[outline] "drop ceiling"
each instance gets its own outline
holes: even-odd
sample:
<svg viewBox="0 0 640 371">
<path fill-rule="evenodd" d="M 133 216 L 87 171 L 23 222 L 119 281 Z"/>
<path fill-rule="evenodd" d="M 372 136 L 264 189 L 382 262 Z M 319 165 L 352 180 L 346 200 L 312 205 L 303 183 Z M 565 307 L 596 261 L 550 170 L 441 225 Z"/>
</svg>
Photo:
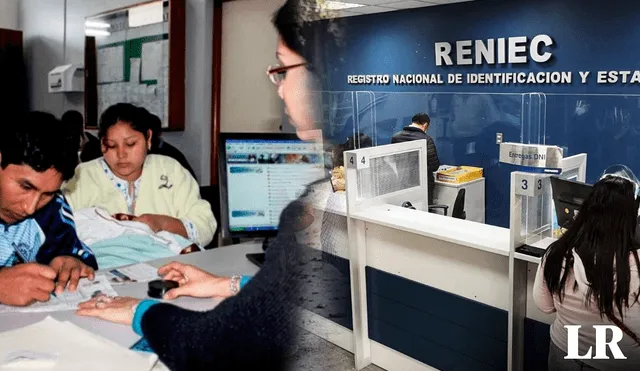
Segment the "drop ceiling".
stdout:
<svg viewBox="0 0 640 371">
<path fill-rule="evenodd" d="M 394 0 L 390 1 L 386 0 L 339 0 L 344 3 L 351 3 L 365 5 L 360 7 L 341 10 L 332 11 L 332 17 L 342 17 L 355 16 L 365 14 L 372 14 L 407 9 L 455 3 L 471 1 L 473 0 L 399 0 L 401 1 Z"/>
</svg>

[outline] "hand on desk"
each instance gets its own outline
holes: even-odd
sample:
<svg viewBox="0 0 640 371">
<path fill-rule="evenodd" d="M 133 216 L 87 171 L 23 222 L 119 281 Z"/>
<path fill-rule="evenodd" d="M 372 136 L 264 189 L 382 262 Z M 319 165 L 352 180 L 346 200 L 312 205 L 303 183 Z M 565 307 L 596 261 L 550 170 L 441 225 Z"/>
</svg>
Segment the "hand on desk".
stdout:
<svg viewBox="0 0 640 371">
<path fill-rule="evenodd" d="M 86 302 L 79 304 L 79 308 L 76 312 L 77 315 L 99 318 L 108 321 L 125 325 L 131 325 L 133 321 L 136 306 L 140 303 L 140 299 L 128 297 L 110 297 L 103 295 L 99 295 Z"/>
<path fill-rule="evenodd" d="M 54 269 L 57 275 L 57 283 L 55 289 L 56 294 L 62 294 L 64 291 L 68 284 L 69 291 L 74 292 L 77 288 L 80 278 L 88 278 L 89 280 L 93 280 L 95 275 L 93 269 L 74 257 L 68 256 L 60 256 L 53 259 L 50 264 L 50 267 Z"/>
<path fill-rule="evenodd" d="M 229 277 L 222 277 L 213 275 L 193 266 L 176 262 L 172 262 L 162 267 L 158 270 L 158 274 L 164 277 L 165 280 L 170 280 L 178 282 L 180 287 L 170 290 L 165 294 L 164 299 L 174 299 L 181 296 L 188 296 L 202 298 L 224 298 L 232 296 Z"/>
<path fill-rule="evenodd" d="M 0 269 L 0 303 L 7 305 L 18 306 L 27 306 L 37 301 L 44 302 L 48 301 L 51 293 L 55 287 L 54 279 L 56 278 L 57 274 L 55 270 L 48 266 L 35 263 L 29 263 L 25 264 L 21 264 L 11 267 Z"/>
</svg>

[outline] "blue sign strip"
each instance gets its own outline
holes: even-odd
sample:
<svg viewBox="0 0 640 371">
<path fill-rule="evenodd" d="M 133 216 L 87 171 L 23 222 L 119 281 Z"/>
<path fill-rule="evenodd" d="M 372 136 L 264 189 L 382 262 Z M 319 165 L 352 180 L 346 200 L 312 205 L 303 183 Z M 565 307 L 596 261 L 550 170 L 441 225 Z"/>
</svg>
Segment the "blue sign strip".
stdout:
<svg viewBox="0 0 640 371">
<path fill-rule="evenodd" d="M 549 174 L 553 174 L 557 175 L 562 173 L 562 169 L 558 168 L 540 168 L 524 166 L 519 166 L 510 164 L 506 164 L 514 167 L 518 170 L 514 170 L 517 171 L 531 173 Z"/>
</svg>

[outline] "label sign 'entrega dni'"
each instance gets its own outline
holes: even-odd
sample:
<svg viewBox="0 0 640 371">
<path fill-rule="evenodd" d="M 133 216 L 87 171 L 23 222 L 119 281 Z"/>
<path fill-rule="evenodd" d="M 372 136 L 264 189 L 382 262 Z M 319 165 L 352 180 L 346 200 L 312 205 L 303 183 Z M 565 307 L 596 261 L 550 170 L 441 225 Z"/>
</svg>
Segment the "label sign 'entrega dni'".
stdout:
<svg viewBox="0 0 640 371">
<path fill-rule="evenodd" d="M 509 164 L 521 167 L 523 171 L 539 172 L 544 173 L 557 174 L 561 173 L 562 166 L 563 152 L 562 148 L 555 146 L 515 143 L 501 143 L 499 161 L 503 163 Z"/>
</svg>

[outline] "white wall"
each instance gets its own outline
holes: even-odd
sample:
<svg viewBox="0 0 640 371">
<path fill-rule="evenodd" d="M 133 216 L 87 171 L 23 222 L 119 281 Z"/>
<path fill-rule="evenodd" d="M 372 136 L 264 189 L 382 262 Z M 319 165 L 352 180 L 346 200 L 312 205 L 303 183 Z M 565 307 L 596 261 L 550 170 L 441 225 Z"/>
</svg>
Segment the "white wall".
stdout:
<svg viewBox="0 0 640 371">
<path fill-rule="evenodd" d="M 224 3 L 223 8 L 221 130 L 226 132 L 235 131 L 277 131 L 281 123 L 283 106 L 275 87 L 269 80 L 265 73 L 267 66 L 277 63 L 275 56 L 277 34 L 271 23 L 273 13 L 283 4 L 285 0 L 240 0 Z M 51 68 L 64 63 L 82 63 L 84 59 L 84 18 L 103 11 L 137 3 L 142 0 L 66 0 L 66 21 L 65 16 L 65 0 L 0 0 L 4 6 L 5 1 L 19 3 L 18 21 L 24 33 L 26 59 L 30 82 L 30 96 L 32 109 L 44 110 L 60 115 L 69 109 L 84 110 L 84 98 L 82 94 L 48 94 L 45 77 Z M 165 138 L 183 152 L 196 172 L 202 184 L 208 184 L 210 176 L 211 84 L 213 9 L 213 0 L 187 0 L 187 14 L 186 131 L 165 134 Z"/>
<path fill-rule="evenodd" d="M 47 93 L 46 80 L 47 72 L 57 65 L 65 63 L 84 63 L 84 21 L 85 17 L 108 10 L 141 2 L 140 0 L 66 0 L 66 27 L 65 23 L 65 0 L 20 0 L 19 19 L 24 33 L 25 49 L 25 57 L 29 73 L 31 109 L 44 110 L 59 115 L 70 109 L 84 110 L 84 98 L 82 94 L 73 94 L 60 95 Z M 213 2 L 209 0 L 187 0 L 186 22 L 187 28 L 186 52 L 187 56 L 186 88 L 186 127 L 184 132 L 165 134 L 165 139 L 183 152 L 198 176 L 201 184 L 209 184 L 211 143 L 210 138 L 212 36 L 213 24 Z"/>
<path fill-rule="evenodd" d="M 243 0 L 223 3 L 223 20 L 222 61 L 221 132 L 245 132 L 278 131 L 282 121 L 282 110 L 283 104 L 277 94 L 276 87 L 269 80 L 265 72 L 268 66 L 278 63 L 275 56 L 277 33 L 271 22 L 273 14 L 285 1 L 281 0 Z"/>
<path fill-rule="evenodd" d="M 19 30 L 19 0 L 0 0 L 0 28 Z"/>
<path fill-rule="evenodd" d="M 0 0 L 0 28 L 18 30 L 19 28 L 19 0 Z"/>
</svg>

